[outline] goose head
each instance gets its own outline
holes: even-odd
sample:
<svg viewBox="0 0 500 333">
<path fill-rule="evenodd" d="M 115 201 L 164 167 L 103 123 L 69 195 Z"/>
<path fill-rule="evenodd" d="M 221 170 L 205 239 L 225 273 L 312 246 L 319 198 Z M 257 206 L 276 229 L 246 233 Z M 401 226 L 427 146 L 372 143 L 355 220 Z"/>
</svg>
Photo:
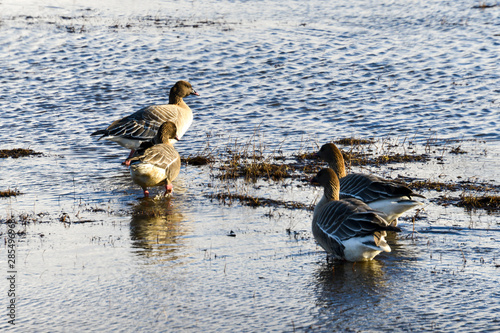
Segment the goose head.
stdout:
<svg viewBox="0 0 500 333">
<path fill-rule="evenodd" d="M 165 143 L 173 143 L 170 141 L 174 139 L 178 141 L 179 141 L 178 137 L 177 136 L 177 127 L 174 122 L 166 121 L 160 127 L 154 139 L 154 143 L 156 144 Z"/>
<path fill-rule="evenodd" d="M 318 172 L 316 176 L 312 178 L 311 183 L 317 183 L 324 188 L 324 194 L 327 200 L 339 200 L 339 193 L 340 187 L 339 180 L 335 171 L 330 168 L 323 168 Z"/>
<path fill-rule="evenodd" d="M 321 159 L 329 164 L 329 167 L 333 169 L 339 178 L 345 177 L 347 175 L 345 170 L 344 159 L 341 151 L 335 144 L 331 143 L 327 143 L 322 146 L 317 154 Z"/>
<path fill-rule="evenodd" d="M 184 98 L 190 95 L 194 95 L 199 96 L 199 94 L 193 89 L 191 84 L 189 82 L 181 80 L 181 81 L 176 82 L 176 83 L 170 90 L 170 94 L 169 96 L 170 100 L 170 104 L 178 104 L 174 102 L 176 102 L 180 99 Z"/>
</svg>

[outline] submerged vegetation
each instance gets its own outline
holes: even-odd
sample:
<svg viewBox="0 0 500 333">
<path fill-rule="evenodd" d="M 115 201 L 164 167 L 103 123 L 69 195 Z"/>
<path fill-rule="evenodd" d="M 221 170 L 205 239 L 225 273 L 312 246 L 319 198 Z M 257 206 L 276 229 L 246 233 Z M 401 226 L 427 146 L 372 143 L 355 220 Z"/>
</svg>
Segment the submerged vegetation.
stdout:
<svg viewBox="0 0 500 333">
<path fill-rule="evenodd" d="M 183 19 L 161 14 L 124 17 L 120 19 L 111 19 L 107 20 L 91 9 L 83 9 L 80 15 L 75 15 L 69 16 L 65 15 L 43 16 L 20 15 L 9 17 L 7 20 L 13 24 L 18 23 L 22 23 L 30 25 L 44 25 L 53 26 L 68 33 L 85 33 L 97 29 L 107 29 L 112 31 L 125 30 L 135 30 L 148 28 L 165 30 L 184 29 L 196 29 L 214 27 L 224 31 L 229 31 L 233 30 L 235 26 L 241 24 L 236 22 L 229 22 L 225 20 L 196 20 L 191 18 Z"/>
<path fill-rule="evenodd" d="M 362 145 L 371 144 L 375 143 L 375 140 L 373 138 L 365 139 L 360 138 L 356 138 L 350 137 L 352 138 L 342 138 L 338 140 L 334 141 L 334 143 L 347 146 L 351 146 Z"/>
<path fill-rule="evenodd" d="M 446 190 L 449 191 L 481 191 L 483 192 L 495 190 L 500 190 L 500 186 L 477 182 L 467 181 L 460 181 L 452 183 L 436 182 L 428 180 L 424 181 L 418 180 L 414 180 L 409 183 L 412 188 L 416 190 L 426 189 L 429 190 L 433 190 L 439 192 Z"/>
<path fill-rule="evenodd" d="M 309 202 L 302 202 L 271 199 L 258 194 L 250 195 L 248 189 L 251 185 L 257 189 L 263 188 L 262 182 L 269 182 L 294 189 L 299 188 L 322 168 L 327 165 L 315 153 L 320 149 L 315 145 L 307 150 L 301 146 L 297 151 L 286 154 L 282 151 L 283 141 L 277 148 L 271 149 L 258 142 L 256 133 L 248 142 L 241 144 L 236 141 L 227 143 L 222 147 L 212 148 L 208 144 L 200 153 L 181 158 L 184 164 L 209 168 L 211 183 L 207 184 L 208 192 L 203 195 L 226 205 L 232 205 L 237 202 L 242 205 L 253 207 L 268 207 L 290 209 L 312 210 L 314 205 Z M 454 148 L 444 147 L 439 148 L 439 142 L 429 142 L 424 148 L 426 153 L 418 153 L 412 143 L 405 140 L 401 143 L 385 139 L 377 141 L 373 139 L 351 138 L 343 138 L 333 142 L 340 144 L 348 170 L 354 167 L 366 168 L 367 166 L 377 168 L 383 165 L 394 164 L 403 164 L 390 169 L 405 169 L 407 163 L 426 163 L 434 161 L 439 165 L 445 162 L 445 153 L 462 155 L 468 153 L 453 141 Z M 414 178 L 398 175 L 396 179 L 405 182 L 412 190 L 442 193 L 430 197 L 430 201 L 443 206 L 453 205 L 470 210 L 484 209 L 489 212 L 499 212 L 500 185 L 470 180 L 449 181 L 445 182 Z M 0 157 L 17 157 L 42 155 L 30 149 L 13 149 L 11 150 L 0 150 Z M 56 220 L 66 223 L 76 223 L 93 222 L 90 220 L 82 220 L 76 216 L 72 218 L 64 214 Z M 0 191 L 0 197 L 10 197 L 22 194 L 17 190 Z M 84 208 L 83 212 L 100 213 L 111 213 L 102 208 Z M 164 215 L 164 210 L 148 209 L 146 215 Z M 31 219 L 26 216 L 20 219 L 27 222 Z M 39 217 L 33 216 L 32 220 L 39 220 Z"/>
<path fill-rule="evenodd" d="M 234 194 L 228 193 L 216 193 L 207 196 L 210 198 L 219 200 L 225 205 L 232 205 L 235 200 L 237 200 L 242 204 L 252 207 L 269 207 L 293 209 L 301 209 L 312 210 L 315 208 L 311 205 L 307 205 L 299 202 L 289 201 L 283 201 L 266 198 L 249 196 L 249 195 Z"/>
<path fill-rule="evenodd" d="M 267 149 L 261 144 L 257 144 L 254 136 L 247 144 L 229 143 L 216 158 L 212 154 L 189 157 L 193 161 L 205 161 L 199 164 L 186 161 L 186 163 L 194 165 L 204 165 L 208 164 L 214 179 L 228 185 L 220 187 L 216 183 L 208 186 L 217 190 L 205 196 L 216 199 L 225 205 L 231 205 L 236 201 L 243 205 L 254 207 L 271 207 L 293 209 L 311 209 L 312 205 L 290 201 L 282 201 L 245 194 L 241 194 L 242 189 L 235 185 L 235 181 L 239 179 L 252 184 L 261 181 L 283 182 L 287 180 L 286 184 L 294 183 L 297 187 L 326 165 L 316 156 L 317 146 L 308 151 L 301 148 L 298 152 L 285 155 L 281 150 L 281 146 L 269 153 L 264 153 Z M 431 149 L 430 146 L 439 146 L 438 142 L 431 142 L 425 147 L 426 153 L 418 153 L 411 142 L 405 147 L 406 140 L 402 143 L 387 140 L 375 141 L 374 139 L 346 138 L 334 141 L 340 145 L 349 146 L 342 148 L 347 167 L 378 167 L 389 164 L 424 163 L 435 160 L 438 165 L 444 163 L 444 153 L 455 154 L 465 154 L 460 145 L 453 148 Z M 498 196 L 483 194 L 490 192 L 495 193 L 500 191 L 500 186 L 468 180 L 453 182 L 442 182 L 397 176 L 401 180 L 406 182 L 409 187 L 416 191 L 455 192 L 461 191 L 462 195 L 452 197 L 447 193 L 431 200 L 435 203 L 446 206 L 451 204 L 469 209 L 484 209 L 490 212 L 498 210 Z"/>
<path fill-rule="evenodd" d="M 206 165 L 212 162 L 212 158 L 209 156 L 205 156 L 200 155 L 196 156 L 190 156 L 181 159 L 184 164 L 199 166 Z"/>
<path fill-rule="evenodd" d="M 500 211 L 500 196 L 496 195 L 475 196 L 471 194 L 462 194 L 456 206 L 463 207 L 470 212 L 472 210 L 483 209 L 490 212 L 496 211 Z"/>
<path fill-rule="evenodd" d="M 31 149 L 15 148 L 16 149 L 0 150 L 0 158 L 9 158 L 7 157 L 15 158 L 19 158 L 29 156 L 38 156 L 43 154 L 39 152 L 35 152 L 35 151 Z"/>
<path fill-rule="evenodd" d="M 16 196 L 20 194 L 21 194 L 18 190 L 14 190 L 8 189 L 9 190 L 0 191 L 0 197 L 9 197 Z"/>
<path fill-rule="evenodd" d="M 348 165 L 354 166 L 377 165 L 375 166 L 393 163 L 425 162 L 429 160 L 428 154 L 417 154 L 413 155 L 407 154 L 401 154 L 397 153 L 370 157 L 366 154 L 354 153 L 347 153 L 343 152 L 344 159 Z"/>
</svg>

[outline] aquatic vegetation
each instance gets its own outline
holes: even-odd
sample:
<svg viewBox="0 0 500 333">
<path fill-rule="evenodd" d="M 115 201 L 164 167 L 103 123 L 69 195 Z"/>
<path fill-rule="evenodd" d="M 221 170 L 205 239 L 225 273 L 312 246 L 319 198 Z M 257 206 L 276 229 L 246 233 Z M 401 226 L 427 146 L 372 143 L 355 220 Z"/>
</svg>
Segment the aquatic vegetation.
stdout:
<svg viewBox="0 0 500 333">
<path fill-rule="evenodd" d="M 265 147 L 261 145 L 257 147 L 255 144 L 250 142 L 245 145 L 239 145 L 235 143 L 227 146 L 224 153 L 218 156 L 219 164 L 214 166 L 219 172 L 218 179 L 230 179 L 241 178 L 254 181 L 260 178 L 278 181 L 288 178 L 297 178 L 307 174 L 314 174 L 319 170 L 321 163 L 315 151 L 304 151 L 301 149 L 297 153 L 293 153 L 289 156 L 285 156 L 278 151 L 267 155 L 264 153 Z M 386 148 L 382 141 L 380 150 L 384 150 L 385 154 L 376 154 L 369 149 L 359 148 L 363 145 L 375 143 L 372 139 L 356 139 L 350 138 L 338 140 L 344 142 L 350 142 L 356 145 L 353 149 L 343 152 L 344 158 L 348 166 L 363 166 L 372 165 L 377 166 L 394 163 L 427 162 L 431 157 L 427 154 L 422 154 L 400 153 L 392 151 L 393 146 Z"/>
<path fill-rule="evenodd" d="M 236 22 L 229 22 L 223 19 L 211 20 L 196 20 L 192 18 L 183 19 L 166 15 L 149 15 L 124 17 L 119 19 L 110 19 L 106 20 L 88 8 L 84 14 L 71 16 L 65 15 L 40 16 L 24 15 L 16 15 L 9 18 L 10 21 L 32 25 L 51 25 L 68 33 L 83 33 L 100 28 L 109 29 L 114 32 L 121 30 L 126 30 L 152 28 L 159 30 L 186 29 L 198 29 L 212 27 L 218 28 L 224 31 L 229 31 L 234 30 L 234 26 L 241 24 Z"/>
<path fill-rule="evenodd" d="M 481 183 L 469 181 L 462 181 L 450 183 L 442 182 L 436 182 L 428 180 L 423 181 L 421 180 L 415 180 L 410 182 L 410 186 L 415 189 L 422 189 L 433 190 L 439 192 L 444 190 L 453 191 L 480 191 L 484 192 L 494 190 L 500 190 L 500 186 L 497 186 L 486 183 Z"/>
<path fill-rule="evenodd" d="M 462 150 L 460 146 L 458 146 L 456 147 L 451 149 L 450 152 L 450 153 L 455 154 L 466 154 L 467 152 L 463 150 Z"/>
<path fill-rule="evenodd" d="M 499 6 L 500 6 L 500 4 L 487 4 L 486 2 L 482 2 L 481 4 L 475 5 L 470 8 L 475 9 L 486 9 L 493 8 Z"/>
<path fill-rule="evenodd" d="M 265 162 L 261 162 L 257 163 L 253 162 L 247 163 L 246 162 L 240 163 L 233 161 L 221 169 L 225 172 L 219 177 L 222 179 L 229 179 L 241 177 L 245 178 L 247 180 L 252 180 L 254 181 L 259 178 L 270 179 L 276 181 L 291 177 L 291 174 L 289 172 L 290 168 L 286 165 L 282 164 L 281 165 L 273 163 Z"/>
<path fill-rule="evenodd" d="M 16 190 L 7 189 L 9 190 L 0 191 L 0 197 L 9 197 L 16 196 L 21 194 L 23 194 L 16 189 Z"/>
<path fill-rule="evenodd" d="M 303 209 L 311 211 L 315 208 L 311 205 L 308 205 L 301 203 L 293 201 L 283 201 L 266 198 L 249 196 L 249 195 L 236 194 L 226 193 L 218 193 L 212 194 L 207 196 L 212 199 L 217 199 L 225 205 L 229 206 L 233 204 L 233 201 L 238 200 L 241 204 L 252 207 L 269 207 L 293 209 Z"/>
<path fill-rule="evenodd" d="M 31 149 L 16 148 L 14 149 L 0 150 L 0 158 L 9 158 L 7 157 L 17 158 L 29 156 L 38 156 L 43 154 L 39 152 L 35 152 L 35 151 Z"/>
<path fill-rule="evenodd" d="M 453 184 L 441 182 L 435 182 L 428 180 L 424 181 L 418 180 L 419 181 L 414 181 L 409 184 L 410 187 L 414 189 L 421 189 L 434 190 L 439 192 L 445 190 L 457 190 L 458 188 L 457 184 Z"/>
<path fill-rule="evenodd" d="M 456 205 L 460 207 L 464 207 L 468 211 L 474 210 L 481 209 L 491 212 L 500 210 L 500 196 L 496 195 L 482 195 L 476 196 L 472 194 L 467 194 L 463 193 L 460 197 Z"/>
<path fill-rule="evenodd" d="M 207 195 L 213 199 L 217 199 L 223 204 L 231 205 L 235 200 L 244 205 L 254 207 L 266 206 L 292 209 L 297 208 L 308 209 L 306 205 L 293 202 L 281 201 L 243 194 L 241 188 L 233 187 L 234 180 L 239 179 L 254 183 L 260 180 L 277 182 L 287 179 L 305 181 L 313 174 L 317 173 L 323 166 L 315 152 L 301 148 L 295 153 L 285 155 L 278 149 L 271 153 L 266 153 L 266 147 L 249 140 L 246 144 L 240 145 L 235 142 L 227 145 L 222 153 L 211 155 L 209 159 L 214 181 L 220 181 L 233 188 Z M 442 148 L 431 150 L 427 145 L 425 154 L 417 153 L 413 143 L 405 139 L 401 142 L 387 140 L 359 139 L 348 138 L 335 141 L 347 144 L 352 143 L 351 149 L 342 152 L 348 167 L 361 166 L 378 166 L 399 163 L 424 163 L 433 159 L 439 164 L 445 163 L 444 153 L 455 154 L 464 154 L 460 144 L 454 148 L 449 147 L 450 142 L 432 142 L 434 146 Z M 489 196 L 467 200 L 478 196 L 470 193 L 500 192 L 500 186 L 485 182 L 481 183 L 472 179 L 452 182 L 443 182 L 398 176 L 413 190 L 424 190 L 440 192 L 446 191 L 446 194 L 430 199 L 433 203 L 444 206 L 452 205 L 463 207 L 476 207 L 490 211 L 496 211 L 497 197 Z M 459 196 L 448 193 L 462 191 L 463 195 Z M 210 184 L 211 188 L 218 188 L 219 184 Z M 456 144 L 461 141 L 451 141 Z"/>
<path fill-rule="evenodd" d="M 291 155 L 294 157 L 298 160 L 319 160 L 319 156 L 314 152 L 302 152 Z"/>
<path fill-rule="evenodd" d="M 196 156 L 190 156 L 182 158 L 181 159 L 182 163 L 188 164 L 190 165 L 199 166 L 206 165 L 212 162 L 212 158 L 210 156 L 206 156 L 198 155 Z"/>
<path fill-rule="evenodd" d="M 352 138 L 344 138 L 334 141 L 334 143 L 349 146 L 355 146 L 362 145 L 371 144 L 375 143 L 375 140 L 371 138 L 367 139 L 359 138 L 350 137 Z"/>
</svg>

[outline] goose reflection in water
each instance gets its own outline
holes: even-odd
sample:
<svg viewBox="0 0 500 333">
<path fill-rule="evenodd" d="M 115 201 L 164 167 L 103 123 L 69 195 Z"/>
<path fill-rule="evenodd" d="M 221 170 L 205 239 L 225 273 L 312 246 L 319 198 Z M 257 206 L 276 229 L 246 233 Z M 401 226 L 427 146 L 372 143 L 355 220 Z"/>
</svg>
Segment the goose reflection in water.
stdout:
<svg viewBox="0 0 500 333">
<path fill-rule="evenodd" d="M 172 197 L 165 197 L 158 200 L 147 199 L 141 200 L 133 205 L 130 227 L 131 238 L 133 243 L 133 247 L 139 249 L 137 253 L 144 256 L 153 257 L 161 261 L 174 261 L 183 257 L 182 251 L 179 251 L 183 244 L 184 236 L 190 232 L 189 228 L 186 225 L 185 217 L 180 211 L 178 205 L 172 201 Z"/>
<path fill-rule="evenodd" d="M 360 314 L 366 311 L 370 311 L 369 308 L 382 301 L 391 291 L 389 279 L 389 274 L 385 270 L 385 262 L 378 260 L 371 260 L 373 261 L 358 262 L 354 264 L 350 262 L 323 263 L 314 274 L 313 284 L 317 299 L 316 304 L 317 308 L 320 309 L 317 325 L 322 326 L 328 322 L 330 326 L 333 320 L 333 325 L 352 321 L 360 320 Z"/>
<path fill-rule="evenodd" d="M 330 299 L 334 302 L 345 303 L 345 296 L 362 298 L 367 296 L 372 291 L 376 291 L 376 295 L 380 293 L 381 288 L 383 289 L 386 284 L 387 278 L 384 271 L 384 262 L 377 260 L 358 262 L 354 264 L 351 262 L 327 262 L 320 266 L 316 272 L 317 285 L 318 289 L 325 298 L 324 302 Z"/>
</svg>

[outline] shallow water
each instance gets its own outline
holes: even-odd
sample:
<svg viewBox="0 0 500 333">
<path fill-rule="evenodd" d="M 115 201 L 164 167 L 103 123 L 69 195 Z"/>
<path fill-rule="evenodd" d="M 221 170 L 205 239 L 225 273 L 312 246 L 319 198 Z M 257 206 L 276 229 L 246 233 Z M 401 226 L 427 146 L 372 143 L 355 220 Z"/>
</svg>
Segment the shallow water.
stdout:
<svg viewBox="0 0 500 333">
<path fill-rule="evenodd" d="M 88 134 L 145 105 L 166 102 L 169 87 L 179 79 L 188 79 L 200 95 L 186 98 L 195 115 L 194 124 L 175 148 L 184 156 L 198 154 L 206 147 L 220 153 L 229 143 L 255 143 L 268 153 L 280 148 L 286 155 L 343 137 L 386 138 L 412 143 L 414 151 L 434 155 L 430 161 L 354 169 L 390 177 L 405 176 L 434 181 L 490 183 L 498 192 L 499 132 L 499 7 L 479 11 L 468 1 L 355 2 L 339 1 L 330 4 L 320 1 L 209 2 L 205 0 L 187 3 L 162 1 L 134 2 L 60 1 L 57 6 L 27 1 L 0 2 L 0 93 L 2 149 L 29 148 L 44 153 L 42 157 L 0 160 L 0 190 L 15 188 L 24 193 L 14 198 L 0 198 L 0 219 L 23 214 L 36 215 L 39 221 L 16 227 L 27 232 L 18 236 L 17 331 L 63 331 L 85 329 L 95 331 L 326 331 L 500 331 L 499 248 L 500 222 L 498 213 L 467 212 L 461 207 L 439 205 L 433 199 L 443 195 L 460 196 L 460 192 L 422 191 L 430 200 L 416 221 L 414 234 L 410 213 L 401 221 L 404 231 L 389 240 L 393 251 L 369 263 L 331 264 L 310 235 L 310 211 L 222 204 L 206 195 L 225 190 L 311 205 L 321 193 L 298 180 L 223 183 L 214 179 L 210 167 L 183 166 L 172 199 L 140 200 L 143 191 L 131 182 L 128 171 L 119 164 L 128 152 L 116 145 L 95 140 Z M 0 330 L 12 329 L 4 315 L 0 321 Z M 7 304 L 6 283 L 0 283 L 3 304 Z M 2 249 L 0 262 L 7 275 L 6 258 Z M 467 154 L 450 154 L 459 145 Z M 7 226 L 1 223 L 0 230 L 5 240 Z M 382 153 L 383 147 L 373 146 L 374 153 Z"/>
</svg>

